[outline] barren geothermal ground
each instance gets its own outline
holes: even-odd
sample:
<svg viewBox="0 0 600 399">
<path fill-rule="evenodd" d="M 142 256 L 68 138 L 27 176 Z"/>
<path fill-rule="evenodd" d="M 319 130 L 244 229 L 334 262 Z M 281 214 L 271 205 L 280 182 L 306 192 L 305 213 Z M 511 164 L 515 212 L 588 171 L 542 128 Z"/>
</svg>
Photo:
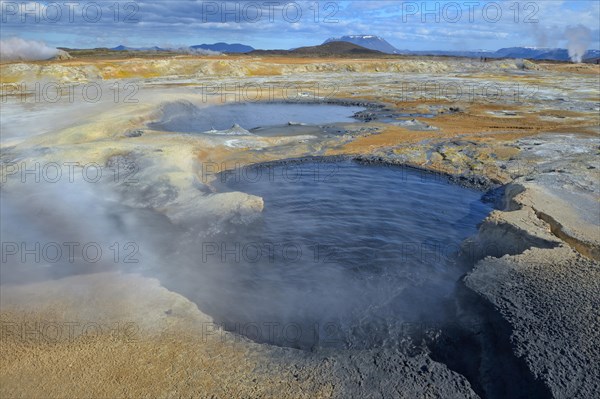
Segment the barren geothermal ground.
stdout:
<svg viewBox="0 0 600 399">
<path fill-rule="evenodd" d="M 0 394 L 1 398 L 491 398 L 595 398 L 600 390 L 600 67 L 596 65 L 431 58 L 324 59 L 238 56 L 120 58 L 1 64 L 1 208 L 2 220 Z"/>
</svg>

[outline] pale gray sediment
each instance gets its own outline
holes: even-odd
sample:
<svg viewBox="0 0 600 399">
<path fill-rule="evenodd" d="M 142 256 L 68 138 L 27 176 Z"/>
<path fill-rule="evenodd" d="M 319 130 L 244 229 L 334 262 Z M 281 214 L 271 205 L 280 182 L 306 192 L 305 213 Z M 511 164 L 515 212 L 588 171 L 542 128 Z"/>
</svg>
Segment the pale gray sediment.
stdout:
<svg viewBox="0 0 600 399">
<path fill-rule="evenodd" d="M 535 141 L 535 148 L 525 149 L 522 160 L 530 156 L 532 161 L 527 163 L 529 170 L 520 169 L 518 178 L 505 188 L 504 208 L 493 212 L 482 224 L 479 234 L 467 243 L 476 252 L 469 252 L 475 266 L 460 285 L 457 309 L 464 331 L 458 330 L 456 347 L 437 345 L 433 358 L 440 359 L 469 375 L 472 382 L 486 398 L 520 397 L 585 398 L 593 397 L 600 388 L 600 350 L 597 344 L 600 340 L 600 265 L 598 255 L 600 236 L 599 181 L 598 177 L 597 141 L 592 139 L 543 135 L 533 139 L 519 140 L 517 144 L 525 146 Z M 470 365 L 459 362 L 449 356 L 461 356 L 469 346 L 477 357 Z M 535 156 L 534 151 L 551 148 L 542 158 Z"/>
</svg>

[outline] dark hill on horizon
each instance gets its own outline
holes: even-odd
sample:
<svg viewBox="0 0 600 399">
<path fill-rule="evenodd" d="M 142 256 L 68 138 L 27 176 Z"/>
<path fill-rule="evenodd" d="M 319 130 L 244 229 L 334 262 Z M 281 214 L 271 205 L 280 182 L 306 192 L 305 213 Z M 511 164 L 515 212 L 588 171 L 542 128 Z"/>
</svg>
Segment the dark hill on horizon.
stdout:
<svg viewBox="0 0 600 399">
<path fill-rule="evenodd" d="M 400 50 L 399 50 L 393 46 L 384 39 L 378 36 L 372 35 L 349 35 L 336 38 L 330 38 L 326 40 L 323 44 L 334 42 L 347 42 L 355 44 L 368 49 L 379 51 L 389 54 L 401 54 Z"/>
<path fill-rule="evenodd" d="M 354 57 L 369 56 L 389 56 L 389 55 L 379 51 L 368 49 L 352 43 L 339 41 L 340 42 L 330 42 L 320 45 L 314 46 L 302 47 L 292 50 L 256 50 L 246 54 L 253 55 L 273 55 L 288 56 L 319 57 L 342 56 L 350 56 Z"/>
</svg>

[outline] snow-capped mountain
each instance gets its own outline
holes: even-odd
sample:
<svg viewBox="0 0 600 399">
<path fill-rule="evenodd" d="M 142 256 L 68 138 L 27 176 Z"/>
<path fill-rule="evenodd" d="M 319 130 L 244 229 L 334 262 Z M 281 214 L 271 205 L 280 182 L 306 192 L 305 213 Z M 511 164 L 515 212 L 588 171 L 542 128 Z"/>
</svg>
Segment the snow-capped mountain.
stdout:
<svg viewBox="0 0 600 399">
<path fill-rule="evenodd" d="M 331 38 L 325 41 L 323 44 L 326 44 L 330 42 L 334 42 L 338 41 L 349 42 L 368 49 L 379 51 L 389 54 L 400 54 L 401 52 L 389 43 L 384 39 L 380 37 L 373 35 L 350 35 L 346 36 L 343 36 L 339 38 Z"/>
</svg>

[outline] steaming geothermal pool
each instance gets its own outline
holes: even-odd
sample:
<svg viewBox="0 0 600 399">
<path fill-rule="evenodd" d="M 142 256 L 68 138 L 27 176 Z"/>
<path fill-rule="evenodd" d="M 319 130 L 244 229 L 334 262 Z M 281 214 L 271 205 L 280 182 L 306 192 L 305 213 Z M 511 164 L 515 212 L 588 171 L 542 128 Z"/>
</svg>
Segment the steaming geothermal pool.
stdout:
<svg viewBox="0 0 600 399">
<path fill-rule="evenodd" d="M 455 257 L 462 241 L 476 232 L 476 225 L 491 211 L 491 205 L 482 201 L 482 193 L 451 184 L 441 177 L 401 167 L 369 166 L 349 161 L 335 162 L 311 162 L 263 165 L 222 174 L 216 185 L 219 191 L 239 191 L 261 196 L 266 204 L 260 220 L 250 225 L 230 225 L 226 230 L 196 245 L 196 261 L 166 284 L 181 291 L 227 330 L 236 332 L 256 341 L 307 349 L 316 347 L 368 347 L 397 344 L 407 322 L 444 323 L 453 317 L 450 304 L 456 282 L 465 271 Z"/>
<path fill-rule="evenodd" d="M 206 133 L 212 131 L 222 131 L 230 129 L 235 123 L 248 131 L 259 127 L 268 126 L 286 125 L 290 122 L 312 125 L 331 123 L 356 122 L 353 115 L 365 108 L 349 106 L 325 104 L 266 103 L 237 103 L 204 107 L 200 107 L 186 101 L 178 101 L 161 105 L 161 119 L 148 125 L 152 129 L 173 132 L 198 133 Z"/>
<path fill-rule="evenodd" d="M 141 263 L 127 266 L 125 271 L 138 271 L 160 280 L 165 287 L 186 296 L 224 328 L 259 342 L 305 349 L 317 347 L 360 348 L 398 345 L 403 338 L 407 323 L 441 324 L 454 321 L 453 301 L 455 284 L 467 269 L 458 262 L 456 255 L 463 240 L 476 233 L 477 225 L 493 208 L 482 200 L 482 193 L 452 184 L 440 176 L 399 167 L 366 165 L 353 162 L 328 159 L 260 165 L 223 173 L 213 185 L 218 192 L 237 191 L 263 197 L 265 208 L 258 220 L 250 224 L 220 226 L 216 234 L 201 223 L 192 229 L 172 224 L 164 215 L 137 205 L 145 203 L 144 194 L 150 187 L 131 192 L 127 204 L 121 202 L 108 185 L 71 184 L 19 185 L 2 197 L 3 214 L 10 222 L 3 224 L 3 232 L 16 241 L 50 236 L 54 241 L 73 234 L 86 242 L 99 242 L 109 249 L 114 241 L 126 243 L 134 236 Z M 312 124 L 356 121 L 351 117 L 363 108 L 320 104 L 234 104 L 200 108 L 187 101 L 163 104 L 161 120 L 153 125 L 160 130 L 197 133 L 213 129 L 229 129 L 234 122 L 247 129 L 296 121 Z M 0 269 L 4 281 L 28 281 L 112 269 L 115 265 L 96 264 L 80 267 L 79 262 Z M 46 208 L 44 217 L 31 210 Z M 50 226 L 64 225 L 59 231 Z"/>
</svg>

